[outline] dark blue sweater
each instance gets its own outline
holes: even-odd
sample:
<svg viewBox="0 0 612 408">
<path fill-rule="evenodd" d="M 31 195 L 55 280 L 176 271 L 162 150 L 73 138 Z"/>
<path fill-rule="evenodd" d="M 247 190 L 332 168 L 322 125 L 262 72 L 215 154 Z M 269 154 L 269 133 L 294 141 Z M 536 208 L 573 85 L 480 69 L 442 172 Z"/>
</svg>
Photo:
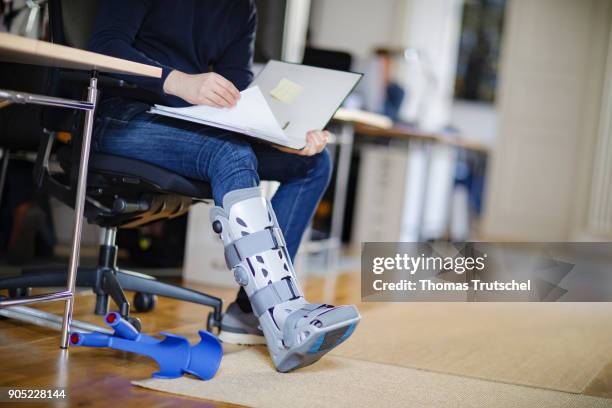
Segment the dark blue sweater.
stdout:
<svg viewBox="0 0 612 408">
<path fill-rule="evenodd" d="M 164 72 L 161 79 L 136 76 L 116 75 L 139 86 L 140 91 L 129 96 L 149 101 L 175 106 L 187 106 L 187 102 L 163 92 L 163 82 L 173 69 L 192 74 L 214 71 L 231 81 L 240 90 L 244 90 L 253 79 L 251 68 L 256 26 L 256 11 L 252 0 L 103 0 L 100 5 L 89 47 L 91 51 L 142 63 L 161 67 Z"/>
</svg>

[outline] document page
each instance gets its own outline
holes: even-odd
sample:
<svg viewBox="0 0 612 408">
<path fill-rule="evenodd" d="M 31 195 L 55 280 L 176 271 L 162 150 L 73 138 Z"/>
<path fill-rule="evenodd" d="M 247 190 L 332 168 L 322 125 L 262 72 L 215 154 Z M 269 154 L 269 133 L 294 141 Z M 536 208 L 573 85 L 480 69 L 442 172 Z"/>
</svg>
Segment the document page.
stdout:
<svg viewBox="0 0 612 408">
<path fill-rule="evenodd" d="M 279 141 L 288 140 L 278 123 L 259 88 L 255 86 L 241 92 L 241 97 L 233 108 L 217 108 L 204 105 L 200 105 L 182 108 L 177 108 L 158 105 L 151 109 L 151 112 L 199 122 L 206 122 L 212 125 L 219 124 L 234 130 L 245 131 L 253 136 Z"/>
</svg>

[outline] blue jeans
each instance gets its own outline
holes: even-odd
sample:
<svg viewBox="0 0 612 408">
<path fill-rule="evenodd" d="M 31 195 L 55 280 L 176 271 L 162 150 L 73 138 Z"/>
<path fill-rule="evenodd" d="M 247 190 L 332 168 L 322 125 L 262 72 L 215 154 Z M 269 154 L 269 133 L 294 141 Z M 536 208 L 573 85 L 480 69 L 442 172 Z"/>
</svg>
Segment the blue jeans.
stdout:
<svg viewBox="0 0 612 408">
<path fill-rule="evenodd" d="M 154 164 L 189 178 L 206 181 L 211 184 L 215 204 L 221 206 L 224 195 L 233 190 L 258 186 L 260 179 L 279 181 L 281 184 L 271 201 L 286 241 L 289 254 L 293 258 L 297 251 L 300 241 L 329 182 L 331 171 L 330 155 L 326 150 L 314 156 L 306 157 L 282 152 L 264 143 L 224 130 L 180 120 L 147 113 L 149 105 L 141 102 L 113 97 L 102 101 L 99 105 L 95 121 L 92 150 L 137 159 Z"/>
</svg>

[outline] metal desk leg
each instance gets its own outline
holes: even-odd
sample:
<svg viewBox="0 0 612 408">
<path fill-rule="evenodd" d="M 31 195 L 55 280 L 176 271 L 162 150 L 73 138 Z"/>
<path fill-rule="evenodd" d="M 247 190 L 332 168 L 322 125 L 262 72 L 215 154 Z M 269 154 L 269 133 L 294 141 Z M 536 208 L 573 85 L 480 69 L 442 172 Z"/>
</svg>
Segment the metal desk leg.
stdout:
<svg viewBox="0 0 612 408">
<path fill-rule="evenodd" d="M 418 143 L 423 152 L 424 158 L 423 168 L 424 172 L 423 178 L 424 180 L 420 194 L 420 200 L 418 204 L 418 216 L 416 236 L 418 242 L 424 242 L 427 238 L 424 234 L 424 230 L 426 219 L 426 212 L 429 189 L 432 155 L 432 143 L 427 141 Z"/>
<path fill-rule="evenodd" d="M 330 301 L 333 297 L 338 273 L 338 261 L 341 248 L 342 238 L 342 231 L 344 223 L 348 183 L 350 170 L 352 151 L 354 140 L 354 127 L 352 123 L 342 123 L 341 129 L 337 144 L 338 148 L 338 161 L 336 175 L 334 197 L 331 220 L 331 230 L 330 235 L 331 249 L 328 261 L 328 269 L 330 273 L 326 278 L 323 297 L 326 301 Z"/>
<path fill-rule="evenodd" d="M 62 324 L 62 335 L 60 347 L 64 349 L 68 347 L 69 341 L 69 330 L 72 319 L 76 278 L 79 263 L 80 249 L 84 207 L 86 198 L 86 191 L 88 166 L 91 138 L 93 129 L 94 117 L 98 94 L 96 73 L 94 72 L 90 80 L 88 91 L 87 101 L 93 104 L 93 109 L 85 111 L 85 115 L 79 171 L 77 185 L 77 190 L 75 204 L 75 215 L 72 246 L 67 281 L 67 286 L 66 290 L 73 294 L 66 301 Z"/>
<path fill-rule="evenodd" d="M 344 220 L 347 191 L 350 168 L 354 134 L 354 129 L 352 123 L 342 123 L 341 132 L 338 145 L 339 154 L 338 155 L 338 162 L 335 187 L 331 224 L 331 238 L 337 240 L 338 248 L 341 242 Z"/>
</svg>

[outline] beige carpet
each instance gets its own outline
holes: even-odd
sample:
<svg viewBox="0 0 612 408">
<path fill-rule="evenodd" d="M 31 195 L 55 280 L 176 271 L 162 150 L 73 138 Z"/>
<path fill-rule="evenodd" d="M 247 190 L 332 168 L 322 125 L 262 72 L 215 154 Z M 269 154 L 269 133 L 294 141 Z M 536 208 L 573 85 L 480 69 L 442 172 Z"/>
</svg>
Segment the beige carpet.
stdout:
<svg viewBox="0 0 612 408">
<path fill-rule="evenodd" d="M 328 357 L 314 365 L 290 374 L 280 374 L 273 369 L 264 349 L 252 348 L 225 356 L 219 372 L 215 378 L 207 382 L 185 377 L 174 380 L 161 380 L 151 379 L 135 382 L 138 386 L 181 395 L 254 407 L 278 408 L 349 407 L 508 407 L 587 407 L 592 408 L 612 406 L 612 400 L 480 380 L 338 357 Z"/>
<path fill-rule="evenodd" d="M 612 305 L 600 303 L 404 303 L 379 306 L 363 313 L 363 319 L 351 339 L 334 351 L 334 355 L 485 379 L 579 393 L 583 391 L 587 385 L 612 358 Z"/>
</svg>

